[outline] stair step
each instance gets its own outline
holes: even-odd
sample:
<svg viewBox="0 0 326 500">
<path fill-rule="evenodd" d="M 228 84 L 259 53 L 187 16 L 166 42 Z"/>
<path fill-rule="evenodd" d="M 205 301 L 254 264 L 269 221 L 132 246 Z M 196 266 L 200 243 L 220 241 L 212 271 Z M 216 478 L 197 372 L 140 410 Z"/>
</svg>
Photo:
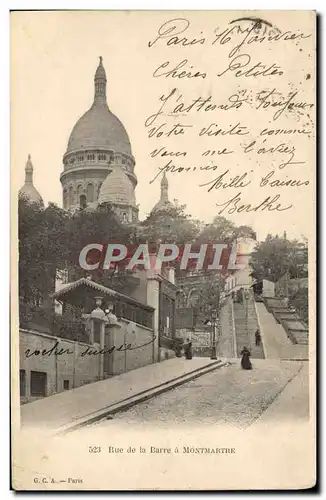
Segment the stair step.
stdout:
<svg viewBox="0 0 326 500">
<path fill-rule="evenodd" d="M 247 305 L 247 309 L 246 310 L 244 304 L 234 304 L 234 321 L 236 333 L 237 351 L 238 357 L 241 357 L 240 353 L 243 347 L 246 346 L 250 349 L 252 358 L 256 358 L 265 359 L 263 345 L 257 346 L 255 344 L 255 332 L 259 326 L 258 323 L 254 302 L 252 296 L 250 295 Z"/>
</svg>

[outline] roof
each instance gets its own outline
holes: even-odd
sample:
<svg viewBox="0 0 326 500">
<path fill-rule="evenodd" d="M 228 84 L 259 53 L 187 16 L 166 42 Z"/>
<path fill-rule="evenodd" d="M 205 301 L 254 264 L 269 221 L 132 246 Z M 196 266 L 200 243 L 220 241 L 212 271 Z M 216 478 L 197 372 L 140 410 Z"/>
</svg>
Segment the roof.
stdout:
<svg viewBox="0 0 326 500">
<path fill-rule="evenodd" d="M 121 121 L 112 113 L 108 107 L 106 97 L 106 84 L 107 80 L 101 57 L 100 62 L 95 74 L 94 83 L 94 101 L 90 109 L 79 118 L 73 129 L 69 138 L 66 154 L 76 151 L 82 151 L 99 148 L 101 149 L 112 150 L 117 153 L 123 153 L 132 156 L 131 147 L 128 135 Z"/>
<path fill-rule="evenodd" d="M 122 123 L 109 109 L 106 103 L 98 102 L 94 102 L 91 108 L 78 120 L 73 129 L 69 138 L 66 154 L 73 151 L 86 150 L 100 148 L 126 154 L 132 157 L 131 146 L 127 133 Z"/>
<path fill-rule="evenodd" d="M 37 203 L 43 203 L 43 200 L 40 194 L 34 186 L 34 185 L 30 183 L 26 183 L 20 188 L 19 193 L 19 195 L 27 199 L 27 201 Z"/>
<path fill-rule="evenodd" d="M 51 296 L 57 300 L 68 293 L 77 288 L 81 286 L 86 286 L 93 289 L 103 293 L 103 294 L 122 299 L 129 302 L 139 306 L 150 310 L 154 310 L 154 308 L 150 306 L 144 304 L 131 297 L 120 293 L 103 285 L 97 283 L 91 280 L 84 278 L 78 280 L 67 285 L 56 292 Z"/>
<path fill-rule="evenodd" d="M 40 194 L 34 186 L 33 183 L 33 172 L 34 168 L 31 160 L 31 156 L 29 153 L 28 158 L 25 167 L 25 182 L 23 186 L 19 189 L 19 195 L 25 197 L 29 202 L 42 203 L 43 205 L 43 200 Z"/>
<path fill-rule="evenodd" d="M 168 208 L 173 207 L 173 204 L 168 200 L 164 200 L 160 199 L 154 206 L 152 210 L 152 212 L 156 211 L 160 211 L 160 210 L 164 211 L 166 209 L 170 209 Z"/>
</svg>

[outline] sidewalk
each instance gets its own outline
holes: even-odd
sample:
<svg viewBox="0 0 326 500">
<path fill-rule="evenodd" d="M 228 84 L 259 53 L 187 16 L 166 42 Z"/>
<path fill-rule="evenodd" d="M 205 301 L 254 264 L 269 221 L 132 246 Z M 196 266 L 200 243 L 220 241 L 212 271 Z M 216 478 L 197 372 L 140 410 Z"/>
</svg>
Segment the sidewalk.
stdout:
<svg viewBox="0 0 326 500">
<path fill-rule="evenodd" d="M 275 400 L 267 409 L 255 423 L 254 425 L 267 425 L 271 422 L 277 422 L 286 420 L 290 423 L 294 421 L 297 423 L 303 420 L 309 420 L 309 366 L 308 362 L 302 362 L 302 365 L 300 369 L 285 387 Z"/>
<path fill-rule="evenodd" d="M 96 419 L 107 412 L 109 407 L 119 407 L 123 404 L 128 405 L 136 404 L 138 400 L 155 395 L 198 376 L 202 372 L 215 369 L 226 363 L 221 361 L 213 361 L 208 358 L 195 358 L 188 360 L 181 358 L 175 358 L 161 362 L 149 365 L 129 372 L 36 401 L 32 403 L 26 404 L 21 407 L 21 424 L 23 428 L 28 428 L 36 427 L 45 431 L 56 432 Z"/>
</svg>

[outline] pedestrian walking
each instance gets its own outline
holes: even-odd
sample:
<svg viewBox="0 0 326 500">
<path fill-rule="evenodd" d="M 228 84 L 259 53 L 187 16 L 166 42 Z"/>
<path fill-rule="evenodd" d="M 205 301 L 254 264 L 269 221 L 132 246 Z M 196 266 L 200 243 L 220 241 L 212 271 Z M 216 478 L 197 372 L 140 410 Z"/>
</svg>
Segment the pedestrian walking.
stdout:
<svg viewBox="0 0 326 500">
<path fill-rule="evenodd" d="M 261 342 L 261 338 L 260 331 L 258 328 L 255 333 L 255 342 L 256 346 L 260 346 Z"/>
<path fill-rule="evenodd" d="M 188 360 L 192 359 L 193 354 L 192 351 L 192 342 L 188 339 L 187 338 L 187 342 L 184 348 L 185 356 L 186 359 Z"/>
<path fill-rule="evenodd" d="M 253 369 L 252 368 L 252 364 L 250 360 L 251 353 L 249 349 L 246 347 L 244 347 L 241 352 L 240 354 L 242 355 L 241 361 L 241 365 L 242 369 L 249 370 Z"/>
</svg>

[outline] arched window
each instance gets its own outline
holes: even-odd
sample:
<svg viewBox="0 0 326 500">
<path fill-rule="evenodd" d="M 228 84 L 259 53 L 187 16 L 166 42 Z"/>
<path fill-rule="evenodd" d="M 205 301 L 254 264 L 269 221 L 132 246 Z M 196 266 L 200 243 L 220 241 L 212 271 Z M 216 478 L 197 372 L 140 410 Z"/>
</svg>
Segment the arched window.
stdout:
<svg viewBox="0 0 326 500">
<path fill-rule="evenodd" d="M 79 200 L 80 204 L 80 208 L 86 208 L 87 204 L 86 196 L 87 195 L 83 194 L 81 196 L 80 194 Z"/>
<path fill-rule="evenodd" d="M 77 199 L 79 200 L 83 190 L 83 186 L 82 185 L 78 185 L 77 190 Z"/>
<path fill-rule="evenodd" d="M 90 204 L 91 203 L 94 201 L 94 188 L 93 184 L 89 183 L 87 187 L 87 200 Z"/>
<path fill-rule="evenodd" d="M 66 209 L 68 206 L 68 194 L 67 189 L 64 189 L 63 192 L 63 207 Z"/>
<path fill-rule="evenodd" d="M 74 200 L 73 199 L 73 186 L 70 186 L 69 188 L 68 203 L 69 207 L 73 205 Z"/>
</svg>

